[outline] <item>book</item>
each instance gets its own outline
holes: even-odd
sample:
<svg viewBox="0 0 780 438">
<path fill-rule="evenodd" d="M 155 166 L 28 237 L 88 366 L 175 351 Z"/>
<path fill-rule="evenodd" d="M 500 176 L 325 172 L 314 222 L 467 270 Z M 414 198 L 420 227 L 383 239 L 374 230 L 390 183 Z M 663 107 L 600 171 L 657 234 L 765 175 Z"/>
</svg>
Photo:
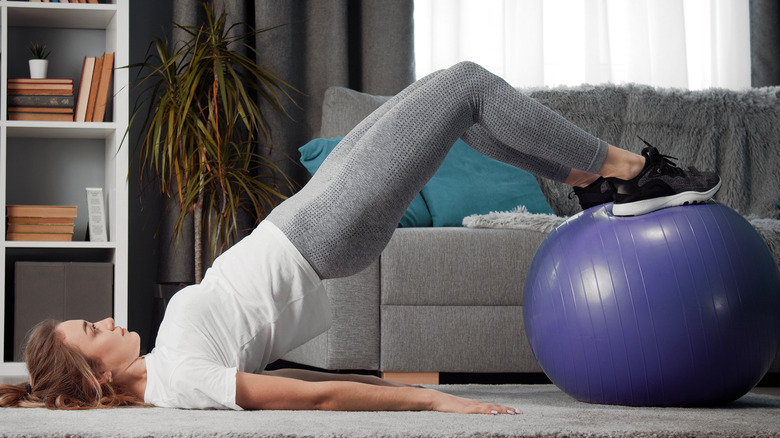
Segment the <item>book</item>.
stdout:
<svg viewBox="0 0 780 438">
<path fill-rule="evenodd" d="M 31 107 L 9 107 L 8 110 L 9 113 L 15 112 L 40 113 L 46 113 L 69 114 L 73 114 L 73 108 L 44 107 L 38 107 L 35 106 Z"/>
<path fill-rule="evenodd" d="M 8 120 L 17 121 L 73 121 L 73 116 L 72 112 L 67 114 L 55 113 L 24 112 L 8 112 Z"/>
<path fill-rule="evenodd" d="M 27 88 L 31 88 L 45 90 L 73 90 L 73 84 L 13 84 L 9 82 L 8 87 L 9 90 L 23 90 Z"/>
<path fill-rule="evenodd" d="M 97 122 L 103 122 L 104 120 L 109 90 L 110 87 L 114 64 L 114 52 L 110 53 L 104 53 L 103 59 L 101 65 L 100 77 L 92 121 Z"/>
<path fill-rule="evenodd" d="M 73 94 L 73 87 L 54 85 L 23 85 L 16 87 L 9 85 L 8 88 L 8 94 L 42 94 L 44 95 L 53 93 L 64 94 L 66 95 Z"/>
<path fill-rule="evenodd" d="M 103 188 L 86 188 L 88 217 L 88 227 L 89 241 L 98 242 L 106 242 L 108 239 L 107 233 L 106 214 L 103 192 Z"/>
<path fill-rule="evenodd" d="M 68 84 L 73 85 L 73 80 L 69 78 L 9 78 L 8 81 L 9 85 L 12 84 Z"/>
<path fill-rule="evenodd" d="M 91 85 L 90 88 L 87 106 L 85 117 L 85 121 L 89 122 L 93 121 L 93 117 L 95 105 L 99 83 L 100 75 L 102 69 L 103 57 L 96 57 L 93 72 L 92 78 L 90 82 Z"/>
<path fill-rule="evenodd" d="M 79 89 L 75 112 L 74 121 L 78 122 L 82 122 L 86 121 L 86 115 L 93 73 L 95 65 L 95 57 L 85 57 L 83 63 L 82 71 L 80 79 Z"/>
<path fill-rule="evenodd" d="M 77 218 L 77 206 L 71 205 L 8 205 L 6 208 L 8 217 L 13 217 L 62 218 Z"/>
<path fill-rule="evenodd" d="M 10 108 L 20 106 L 25 107 L 74 107 L 74 96 L 72 95 L 63 95 L 59 96 L 55 95 L 8 95 L 8 107 Z"/>
<path fill-rule="evenodd" d="M 73 94 L 73 79 L 40 79 L 15 78 L 7 80 L 8 95 L 69 95 Z"/>
<path fill-rule="evenodd" d="M 66 233 L 59 234 L 57 233 L 7 233 L 6 240 L 9 241 L 72 241 L 72 234 Z"/>
<path fill-rule="evenodd" d="M 74 218 L 70 217 L 35 217 L 13 216 L 9 216 L 7 219 L 8 224 L 37 225 L 53 225 L 74 224 Z"/>
<path fill-rule="evenodd" d="M 72 234 L 74 230 L 74 224 L 7 224 L 7 233 L 50 233 L 55 234 L 68 233 Z"/>
<path fill-rule="evenodd" d="M 73 89 L 57 89 L 26 88 L 22 89 L 8 89 L 8 96 L 17 95 L 45 95 L 49 96 L 58 95 L 73 95 Z"/>
</svg>

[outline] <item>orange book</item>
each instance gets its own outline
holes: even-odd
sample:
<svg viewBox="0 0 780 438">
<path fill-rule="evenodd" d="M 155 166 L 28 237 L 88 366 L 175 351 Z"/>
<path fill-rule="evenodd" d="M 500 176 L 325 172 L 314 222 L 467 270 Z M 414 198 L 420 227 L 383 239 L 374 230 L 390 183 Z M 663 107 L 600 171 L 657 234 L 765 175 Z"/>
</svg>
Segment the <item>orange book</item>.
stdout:
<svg viewBox="0 0 780 438">
<path fill-rule="evenodd" d="M 8 112 L 8 119 L 14 121 L 73 121 L 73 112 L 64 114 L 60 113 L 27 112 Z"/>
<path fill-rule="evenodd" d="M 73 114 L 69 113 L 65 114 L 57 113 L 29 112 L 8 112 L 8 120 L 15 121 L 73 121 Z"/>
<path fill-rule="evenodd" d="M 104 53 L 99 84 L 98 92 L 96 99 L 95 107 L 92 121 L 96 122 L 100 122 L 104 121 L 105 114 L 108 97 L 108 93 L 110 88 L 114 64 L 114 53 Z"/>
<path fill-rule="evenodd" d="M 72 234 L 74 230 L 74 225 L 72 224 L 8 224 L 7 229 L 7 233 L 41 233 L 58 234 L 67 233 Z"/>
<path fill-rule="evenodd" d="M 101 57 L 96 57 L 91 82 L 86 112 L 85 117 L 85 121 L 89 122 L 93 121 L 93 117 L 95 105 L 99 84 L 100 77 L 102 68 L 103 58 Z"/>
<path fill-rule="evenodd" d="M 26 217 L 49 218 L 77 218 L 77 206 L 49 205 L 7 205 L 7 217 Z"/>
<path fill-rule="evenodd" d="M 66 233 L 59 234 L 53 233 L 7 233 L 6 240 L 9 241 L 72 241 L 72 234 Z"/>
<path fill-rule="evenodd" d="M 53 84 L 49 83 L 33 84 L 16 84 L 8 83 L 8 89 L 11 90 L 38 89 L 43 90 L 72 90 L 73 88 L 72 84 Z"/>
<path fill-rule="evenodd" d="M 52 89 L 30 88 L 26 88 L 24 89 L 8 89 L 8 95 L 72 95 L 73 93 L 72 88 L 66 89 Z"/>
<path fill-rule="evenodd" d="M 68 224 L 72 225 L 74 222 L 74 217 L 38 217 L 10 216 L 6 219 L 9 224 L 38 225 L 59 225 Z"/>
<path fill-rule="evenodd" d="M 79 90 L 76 105 L 74 119 L 77 122 L 82 122 L 86 121 L 87 109 L 91 87 L 92 79 L 96 61 L 96 57 L 84 57 L 82 72 L 80 79 Z"/>
<path fill-rule="evenodd" d="M 9 85 L 14 84 L 61 84 L 72 85 L 74 80 L 67 78 L 41 78 L 43 79 L 35 78 L 11 78 L 7 80 Z"/>
</svg>

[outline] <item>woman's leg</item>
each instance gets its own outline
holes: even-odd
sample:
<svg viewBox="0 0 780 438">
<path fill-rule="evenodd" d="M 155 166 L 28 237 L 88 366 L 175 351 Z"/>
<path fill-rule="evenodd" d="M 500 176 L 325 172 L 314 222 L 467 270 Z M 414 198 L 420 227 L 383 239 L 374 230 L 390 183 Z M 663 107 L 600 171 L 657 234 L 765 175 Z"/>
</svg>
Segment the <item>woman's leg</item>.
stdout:
<svg viewBox="0 0 780 438">
<path fill-rule="evenodd" d="M 464 135 L 468 138 L 472 128 L 487 133 L 495 141 L 474 142 L 471 147 L 491 157 L 500 157 L 510 163 L 526 163 L 540 158 L 538 172 L 564 181 L 572 167 L 594 174 L 601 168 L 607 154 L 608 144 L 588 134 L 548 108 L 518 91 L 501 79 L 475 64 L 466 62 L 435 74 L 420 84 L 416 83 L 381 110 L 381 114 L 359 125 L 356 133 L 346 136 L 303 189 L 272 211 L 268 219 L 287 235 L 323 279 L 351 275 L 365 268 L 379 256 L 409 204 L 438 168 L 455 140 Z M 547 169 L 554 162 L 556 169 Z"/>
</svg>

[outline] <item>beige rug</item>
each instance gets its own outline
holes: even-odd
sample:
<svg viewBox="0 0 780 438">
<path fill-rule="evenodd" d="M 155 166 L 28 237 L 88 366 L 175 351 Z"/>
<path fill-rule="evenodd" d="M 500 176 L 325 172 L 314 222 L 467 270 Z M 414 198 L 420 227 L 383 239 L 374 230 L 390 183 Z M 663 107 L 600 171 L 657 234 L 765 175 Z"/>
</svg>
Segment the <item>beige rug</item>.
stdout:
<svg viewBox="0 0 780 438">
<path fill-rule="evenodd" d="M 30 436 L 59 437 L 141 437 L 148 436 L 171 437 L 247 437 L 251 436 L 266 437 L 562 437 L 624 436 L 629 437 L 780 437 L 780 397 L 752 393 L 728 405 L 715 408 L 637 408 L 594 405 L 577 402 L 551 385 L 444 385 L 437 388 L 457 395 L 493 401 L 521 409 L 524 414 L 516 416 L 492 416 L 447 414 L 431 412 L 325 412 L 305 411 L 291 412 L 269 411 L 240 412 L 175 410 L 156 408 L 128 408 L 98 411 L 58 412 L 41 409 L 0 409 L 0 435 L 9 437 Z"/>
</svg>

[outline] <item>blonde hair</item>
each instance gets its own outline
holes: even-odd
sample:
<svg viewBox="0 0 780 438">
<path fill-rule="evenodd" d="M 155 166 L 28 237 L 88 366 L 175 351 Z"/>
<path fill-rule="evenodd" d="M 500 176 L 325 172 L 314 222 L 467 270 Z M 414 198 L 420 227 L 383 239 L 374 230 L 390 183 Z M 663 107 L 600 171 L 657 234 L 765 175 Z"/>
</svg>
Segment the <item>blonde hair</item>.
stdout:
<svg viewBox="0 0 780 438">
<path fill-rule="evenodd" d="M 0 407 L 45 407 L 51 409 L 76 409 L 109 408 L 117 406 L 132 406 L 144 405 L 143 401 L 133 394 L 109 382 L 101 383 L 98 377 L 102 366 L 99 360 L 88 357 L 65 343 L 61 334 L 56 331 L 59 321 L 45 320 L 31 330 L 25 350 L 25 360 L 29 374 L 29 382 L 16 385 L 0 385 Z"/>
</svg>

